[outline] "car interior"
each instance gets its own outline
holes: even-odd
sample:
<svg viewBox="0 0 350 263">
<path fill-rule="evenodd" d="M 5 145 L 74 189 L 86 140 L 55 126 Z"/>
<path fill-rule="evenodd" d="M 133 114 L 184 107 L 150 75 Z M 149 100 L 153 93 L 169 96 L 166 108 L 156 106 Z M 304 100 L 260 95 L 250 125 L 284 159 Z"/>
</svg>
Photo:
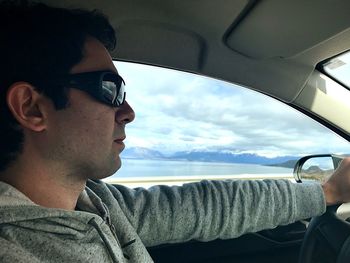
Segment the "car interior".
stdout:
<svg viewBox="0 0 350 263">
<path fill-rule="evenodd" d="M 117 33 L 117 47 L 111 54 L 113 59 L 152 65 L 189 72 L 237 84 L 272 97 L 307 115 L 349 141 L 350 137 L 350 123 L 348 119 L 350 112 L 350 92 L 331 92 L 344 89 L 344 85 L 327 74 L 323 67 L 326 62 L 350 49 L 350 0 L 311 0 L 307 1 L 267 0 L 238 0 L 234 1 L 220 0 L 185 1 L 155 0 L 146 1 L 138 0 L 89 0 L 46 0 L 41 2 L 54 6 L 75 8 L 98 9 L 108 16 Z M 243 263 L 264 262 L 350 262 L 350 253 L 340 251 L 347 236 L 342 237 L 343 242 L 334 249 L 329 249 L 330 243 L 324 242 L 319 246 L 310 244 L 302 245 L 309 221 L 301 221 L 293 224 L 250 234 L 232 240 L 216 240 L 209 242 L 192 241 L 179 244 L 166 244 L 148 249 L 155 262 L 239 262 Z M 300 257 L 301 246 L 304 253 L 308 256 Z M 346 233 L 350 235 L 350 230 L 338 230 Z M 341 259 L 335 260 L 341 252 Z M 331 233 L 333 228 L 328 228 Z"/>
</svg>

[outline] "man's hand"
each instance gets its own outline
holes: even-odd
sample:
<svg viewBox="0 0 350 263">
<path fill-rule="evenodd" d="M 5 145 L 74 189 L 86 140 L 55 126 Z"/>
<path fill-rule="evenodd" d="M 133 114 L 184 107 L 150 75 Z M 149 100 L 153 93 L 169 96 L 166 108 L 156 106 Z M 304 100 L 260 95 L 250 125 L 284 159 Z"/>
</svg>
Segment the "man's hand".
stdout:
<svg viewBox="0 0 350 263">
<path fill-rule="evenodd" d="M 322 185 L 327 205 L 333 205 L 343 203 L 350 202 L 350 157 L 345 157 L 342 161 L 339 166 L 328 180 Z"/>
</svg>

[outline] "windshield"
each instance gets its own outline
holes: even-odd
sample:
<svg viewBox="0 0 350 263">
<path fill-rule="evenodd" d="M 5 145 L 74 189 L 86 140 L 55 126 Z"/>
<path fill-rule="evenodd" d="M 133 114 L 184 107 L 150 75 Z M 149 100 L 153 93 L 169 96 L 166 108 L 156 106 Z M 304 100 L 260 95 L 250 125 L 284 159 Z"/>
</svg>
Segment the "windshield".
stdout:
<svg viewBox="0 0 350 263">
<path fill-rule="evenodd" d="M 333 58 L 324 64 L 323 63 L 323 68 L 327 74 L 328 74 L 335 79 L 344 85 L 349 88 L 350 86 L 350 53 L 349 51 Z"/>
</svg>

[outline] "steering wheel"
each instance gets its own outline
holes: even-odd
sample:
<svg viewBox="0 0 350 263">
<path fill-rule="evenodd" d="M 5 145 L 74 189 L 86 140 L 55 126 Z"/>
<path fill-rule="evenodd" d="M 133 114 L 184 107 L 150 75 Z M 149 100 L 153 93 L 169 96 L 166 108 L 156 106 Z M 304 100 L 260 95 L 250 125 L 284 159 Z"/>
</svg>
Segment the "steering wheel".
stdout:
<svg viewBox="0 0 350 263">
<path fill-rule="evenodd" d="M 335 206 L 331 206 L 327 208 L 326 213 L 318 217 L 312 219 L 307 228 L 301 248 L 299 259 L 299 263 L 350 263 L 350 223 L 337 217 L 336 212 L 340 204 Z"/>
</svg>

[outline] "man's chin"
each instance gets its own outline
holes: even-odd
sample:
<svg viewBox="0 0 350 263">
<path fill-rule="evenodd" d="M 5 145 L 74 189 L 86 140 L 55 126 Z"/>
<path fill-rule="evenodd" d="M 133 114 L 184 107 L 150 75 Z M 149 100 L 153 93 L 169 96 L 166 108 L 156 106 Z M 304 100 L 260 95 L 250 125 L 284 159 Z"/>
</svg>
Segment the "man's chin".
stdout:
<svg viewBox="0 0 350 263">
<path fill-rule="evenodd" d="M 114 175 L 121 167 L 122 166 L 122 162 L 120 156 L 118 155 L 116 159 L 115 159 L 113 164 L 114 164 L 111 170 L 111 171 L 107 177 Z"/>
<path fill-rule="evenodd" d="M 122 163 L 120 157 L 118 156 L 114 161 L 112 165 L 110 164 L 107 166 L 110 168 L 106 169 L 107 165 L 103 167 L 100 171 L 93 175 L 90 179 L 104 179 L 112 176 L 115 175 L 120 168 Z"/>
</svg>

